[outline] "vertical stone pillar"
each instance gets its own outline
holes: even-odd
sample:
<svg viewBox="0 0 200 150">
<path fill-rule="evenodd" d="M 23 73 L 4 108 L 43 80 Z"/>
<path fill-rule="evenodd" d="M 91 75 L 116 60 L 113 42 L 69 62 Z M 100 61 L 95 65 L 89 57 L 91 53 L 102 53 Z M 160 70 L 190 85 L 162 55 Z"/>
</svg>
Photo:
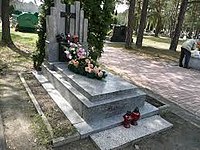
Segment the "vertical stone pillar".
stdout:
<svg viewBox="0 0 200 150">
<path fill-rule="evenodd" d="M 46 30 L 47 28 L 46 35 L 47 33 L 46 44 L 45 53 L 47 61 L 51 62 L 55 62 L 59 61 L 59 46 L 56 40 L 56 35 L 60 34 L 61 33 L 65 33 L 65 18 L 61 17 L 61 12 L 65 11 L 65 4 L 63 4 L 62 5 L 61 0 L 54 0 L 54 2 L 55 6 L 50 8 L 50 15 L 46 17 Z"/>
<path fill-rule="evenodd" d="M 80 43 L 83 43 L 83 32 L 84 22 L 83 24 L 84 20 L 84 12 L 82 9 L 80 12 L 80 22 L 79 26 L 80 24 L 79 29 L 79 39 Z"/>
<path fill-rule="evenodd" d="M 76 17 L 75 22 L 76 20 L 75 25 L 75 34 L 78 35 L 79 35 L 79 30 L 80 16 L 80 2 L 79 1 L 75 1 L 75 9 Z"/>
<path fill-rule="evenodd" d="M 73 35 L 75 34 L 75 19 L 74 18 L 70 18 L 70 34 Z M 75 6 L 73 5 L 70 6 L 70 11 L 72 14 L 75 13 Z"/>
</svg>

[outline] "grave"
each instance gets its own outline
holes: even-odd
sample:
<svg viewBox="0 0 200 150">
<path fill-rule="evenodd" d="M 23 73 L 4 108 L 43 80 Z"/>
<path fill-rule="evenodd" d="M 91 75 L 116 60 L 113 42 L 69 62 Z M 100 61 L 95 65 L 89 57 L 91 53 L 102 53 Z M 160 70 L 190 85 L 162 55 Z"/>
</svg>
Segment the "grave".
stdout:
<svg viewBox="0 0 200 150">
<path fill-rule="evenodd" d="M 52 98 L 71 122 L 80 134 L 80 138 L 85 138 L 89 136 L 100 149 L 109 149 L 120 148 L 130 143 L 146 136 L 154 134 L 172 127 L 172 124 L 161 118 L 158 114 L 158 108 L 157 108 L 145 101 L 147 96 L 146 93 L 142 92 L 138 87 L 110 73 L 108 75 L 104 80 L 91 79 L 74 73 L 68 70 L 66 62 L 59 61 L 59 45 L 56 41 L 56 35 L 62 33 L 70 33 L 79 35 L 79 40 L 83 45 L 87 45 L 87 30 L 88 23 L 87 19 L 84 19 L 84 13 L 80 8 L 80 2 L 76 2 L 72 5 L 65 7 L 60 0 L 54 0 L 55 5 L 51 9 L 51 14 L 47 18 L 47 30 L 46 53 L 46 60 L 42 67 L 42 73 L 34 73 L 36 77 Z M 132 111 L 138 106 L 142 117 L 138 122 L 138 126 L 131 126 L 131 128 L 127 129 L 122 126 L 123 116 L 127 111 Z M 72 12 L 75 17 L 70 18 Z M 68 17 L 61 17 L 64 15 L 68 14 Z M 105 145 L 108 141 L 109 145 Z"/>
<path fill-rule="evenodd" d="M 188 65 L 189 67 L 197 70 L 200 70 L 200 58 L 192 57 L 191 57 Z"/>
<path fill-rule="evenodd" d="M 189 62 L 188 67 L 193 69 L 200 70 L 200 54 L 198 50 L 195 50 L 191 52 L 191 57 Z M 184 57 L 182 64 L 184 64 L 185 60 L 185 59 Z"/>
<path fill-rule="evenodd" d="M 115 25 L 113 30 L 113 34 L 111 38 L 111 42 L 125 42 L 126 34 L 127 27 L 124 25 Z"/>
<path fill-rule="evenodd" d="M 200 70 L 200 54 L 198 50 L 194 50 L 196 51 L 192 51 L 191 57 L 188 65 L 189 67 L 195 69 Z"/>
</svg>

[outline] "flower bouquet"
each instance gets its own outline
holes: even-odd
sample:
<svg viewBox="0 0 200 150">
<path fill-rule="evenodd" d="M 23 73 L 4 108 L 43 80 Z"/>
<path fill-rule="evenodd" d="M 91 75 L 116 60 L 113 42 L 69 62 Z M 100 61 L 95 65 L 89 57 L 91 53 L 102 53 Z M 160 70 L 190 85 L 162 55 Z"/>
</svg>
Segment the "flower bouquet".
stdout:
<svg viewBox="0 0 200 150">
<path fill-rule="evenodd" d="M 73 71 L 74 72 L 88 77 L 91 78 L 101 79 L 106 77 L 107 76 L 106 72 L 101 69 L 91 58 L 83 58 L 79 59 L 71 59 L 73 60 L 69 61 L 68 66 L 69 70 Z"/>
<path fill-rule="evenodd" d="M 68 64 L 68 69 L 78 74 L 80 74 L 88 77 L 91 78 L 101 79 L 106 77 L 107 76 L 106 72 L 102 70 L 99 66 L 94 60 L 87 56 L 87 52 L 86 51 L 78 41 L 78 36 L 73 36 L 72 39 L 70 34 L 66 35 L 62 34 L 57 36 L 56 37 L 58 42 L 61 41 L 61 42 L 64 41 L 68 44 L 66 45 L 62 45 L 64 50 L 64 55 L 65 53 Z"/>
</svg>

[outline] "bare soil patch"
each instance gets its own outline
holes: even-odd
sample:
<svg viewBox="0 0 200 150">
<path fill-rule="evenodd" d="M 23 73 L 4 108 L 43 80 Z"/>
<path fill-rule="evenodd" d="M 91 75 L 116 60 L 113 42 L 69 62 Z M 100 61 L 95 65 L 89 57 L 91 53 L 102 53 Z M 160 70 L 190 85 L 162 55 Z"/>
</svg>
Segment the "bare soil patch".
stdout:
<svg viewBox="0 0 200 150">
<path fill-rule="evenodd" d="M 16 72 L 11 73 L 0 77 L 0 103 L 4 129 L 4 132 L 6 141 L 6 145 L 8 150 L 24 150 L 22 149 L 31 150 L 45 150 L 46 148 L 45 146 L 41 145 L 36 134 L 35 135 L 34 127 L 35 123 L 34 121 L 34 117 L 37 113 L 34 107 L 22 85 Z"/>
<path fill-rule="evenodd" d="M 35 97 L 39 104 L 41 108 L 48 120 L 53 130 L 53 134 L 54 138 L 70 136 L 76 133 L 77 132 L 75 128 L 60 109 L 57 105 L 48 94 L 42 86 L 37 80 L 32 73 L 24 73 L 23 75 L 28 85 Z"/>
</svg>

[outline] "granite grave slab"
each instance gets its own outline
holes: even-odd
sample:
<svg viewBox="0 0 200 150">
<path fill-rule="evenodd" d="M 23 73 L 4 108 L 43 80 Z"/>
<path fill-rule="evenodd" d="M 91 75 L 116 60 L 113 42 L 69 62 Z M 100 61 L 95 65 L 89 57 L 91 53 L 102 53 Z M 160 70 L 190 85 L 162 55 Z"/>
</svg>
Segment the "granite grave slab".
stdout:
<svg viewBox="0 0 200 150">
<path fill-rule="evenodd" d="M 63 72 L 58 72 L 50 70 L 45 66 L 43 66 L 43 73 L 47 78 L 55 87 L 61 94 L 79 114 L 84 119 L 89 122 L 97 119 L 96 114 L 98 114 L 98 119 L 102 119 L 111 117 L 111 116 L 124 113 L 128 110 L 132 111 L 135 107 L 139 107 L 143 106 L 146 98 L 146 94 L 134 86 L 127 82 L 122 80 L 116 81 L 114 85 L 118 88 L 109 89 L 110 93 L 104 90 L 100 90 L 105 88 L 104 86 L 109 87 L 113 87 L 105 84 L 114 82 L 115 81 L 107 81 L 110 79 L 118 79 L 110 74 L 110 78 L 106 79 L 106 82 L 97 80 L 90 79 L 86 77 L 75 74 L 71 72 L 67 71 L 67 75 L 64 69 Z M 99 87 L 100 91 L 96 92 L 92 90 L 87 86 L 85 80 L 94 85 L 90 85 L 94 88 L 97 83 L 102 82 L 103 87 Z M 92 101 L 81 92 L 83 91 L 88 91 L 93 94 L 93 93 L 97 94 L 95 96 L 101 100 L 96 99 L 95 101 Z M 74 83 L 79 84 L 79 83 L 82 85 L 78 88 L 74 87 Z M 73 81 L 71 84 L 68 79 L 67 81 L 65 76 L 69 76 L 70 80 L 73 79 Z M 85 87 L 86 88 L 80 91 L 81 86 Z M 55 66 L 53 68 L 57 71 L 59 68 L 55 69 Z M 127 88 L 128 90 L 131 93 L 127 93 Z M 76 78 L 72 78 L 72 76 L 76 76 Z M 116 83 L 120 83 L 118 86 Z M 122 92 L 124 94 L 118 94 Z M 103 91 L 103 93 L 98 92 Z"/>
</svg>

